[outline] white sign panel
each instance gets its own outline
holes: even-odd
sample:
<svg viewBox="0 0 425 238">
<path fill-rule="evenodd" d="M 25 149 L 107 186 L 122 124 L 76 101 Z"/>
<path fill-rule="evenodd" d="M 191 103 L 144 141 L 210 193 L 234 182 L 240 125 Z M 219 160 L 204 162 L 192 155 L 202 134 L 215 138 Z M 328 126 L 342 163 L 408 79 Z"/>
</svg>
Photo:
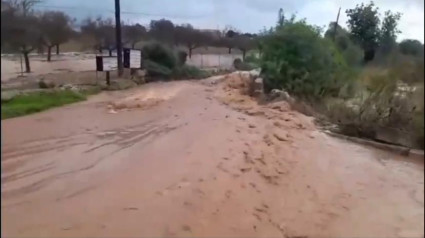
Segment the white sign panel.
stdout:
<svg viewBox="0 0 425 238">
<path fill-rule="evenodd" d="M 117 57 L 103 57 L 103 71 L 113 71 L 118 69 Z"/>
<path fill-rule="evenodd" d="M 139 50 L 130 50 L 130 68 L 140 68 L 141 66 L 141 51 Z"/>
</svg>

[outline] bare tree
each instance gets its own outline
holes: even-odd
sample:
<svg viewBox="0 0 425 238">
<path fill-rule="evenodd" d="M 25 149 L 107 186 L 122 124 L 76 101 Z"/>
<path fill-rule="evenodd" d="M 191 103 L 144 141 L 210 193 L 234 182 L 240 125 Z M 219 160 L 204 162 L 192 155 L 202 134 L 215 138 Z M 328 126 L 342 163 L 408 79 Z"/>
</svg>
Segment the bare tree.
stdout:
<svg viewBox="0 0 425 238">
<path fill-rule="evenodd" d="M 189 52 L 188 53 L 189 58 L 191 58 L 192 52 L 192 50 L 207 44 L 210 37 L 207 32 L 203 32 L 197 29 L 195 29 L 189 24 L 182 24 L 184 25 L 176 26 L 175 29 L 175 33 L 174 37 L 175 41 L 176 44 L 180 44 L 186 46 Z"/>
<path fill-rule="evenodd" d="M 59 45 L 69 40 L 71 36 L 72 32 L 70 25 L 70 19 L 67 15 L 62 12 L 52 11 L 43 13 L 40 19 L 40 23 L 42 35 L 43 43 L 47 48 L 47 61 L 51 61 L 51 50 L 55 45 L 59 50 Z"/>
<path fill-rule="evenodd" d="M 114 50 L 116 46 L 115 43 L 115 28 L 112 19 L 103 19 L 99 17 L 95 20 L 88 18 L 84 20 L 81 26 L 81 31 L 82 35 L 88 36 L 93 39 L 93 47 L 100 52 L 102 52 L 102 49 L 107 49 L 112 56 L 112 50 Z"/>
<path fill-rule="evenodd" d="M 23 54 L 25 62 L 26 72 L 31 72 L 29 57 L 29 53 L 35 49 L 36 49 L 39 44 L 40 40 L 39 21 L 37 17 L 33 14 L 32 7 L 40 1 L 36 0 L 10 0 L 5 2 L 6 9 L 2 9 L 2 39 L 11 49 L 16 50 Z M 4 24 L 3 21 L 7 21 Z"/>
</svg>

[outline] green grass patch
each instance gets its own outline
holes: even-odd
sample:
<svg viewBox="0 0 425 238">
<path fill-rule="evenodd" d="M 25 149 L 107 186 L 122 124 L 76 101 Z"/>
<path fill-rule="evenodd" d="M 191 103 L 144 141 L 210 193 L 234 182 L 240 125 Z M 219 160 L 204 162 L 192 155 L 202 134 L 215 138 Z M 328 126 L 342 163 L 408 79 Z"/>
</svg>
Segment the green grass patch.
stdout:
<svg viewBox="0 0 425 238">
<path fill-rule="evenodd" d="M 1 119 L 4 119 L 21 116 L 38 112 L 46 110 L 50 108 L 57 107 L 67 104 L 86 100 L 87 96 L 98 92 L 98 90 L 93 90 L 81 92 L 81 93 L 68 90 L 62 91 L 37 92 L 19 95 L 6 102 L 2 102 L 1 107 Z"/>
</svg>

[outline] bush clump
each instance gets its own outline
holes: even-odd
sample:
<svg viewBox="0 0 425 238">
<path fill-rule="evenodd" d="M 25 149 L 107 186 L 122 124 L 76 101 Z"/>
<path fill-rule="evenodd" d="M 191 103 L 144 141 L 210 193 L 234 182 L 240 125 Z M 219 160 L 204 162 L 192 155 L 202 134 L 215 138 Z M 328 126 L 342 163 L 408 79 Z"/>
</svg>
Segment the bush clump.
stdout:
<svg viewBox="0 0 425 238">
<path fill-rule="evenodd" d="M 159 64 L 168 68 L 169 69 L 173 69 L 177 64 L 177 59 L 175 54 L 173 50 L 159 43 L 152 43 L 145 45 L 142 49 L 142 55 L 143 59 Z"/>
<path fill-rule="evenodd" d="M 177 79 L 200 79 L 205 78 L 210 76 L 210 73 L 204 70 L 202 70 L 194 66 L 184 65 L 181 66 L 176 68 L 175 68 L 173 72 L 173 77 Z"/>
<path fill-rule="evenodd" d="M 296 21 L 292 17 L 291 20 L 286 20 L 282 26 L 276 27 L 277 28 L 263 39 L 263 53 L 261 59 L 262 74 L 264 79 L 266 92 L 274 88 L 281 89 L 283 88 L 291 93 L 298 95 L 314 97 L 321 97 L 327 95 L 337 95 L 339 90 L 348 78 L 344 71 L 347 66 L 344 59 L 331 41 L 321 37 L 319 28 L 307 24 L 304 20 Z"/>
<path fill-rule="evenodd" d="M 145 46 L 142 51 L 143 57 L 144 57 L 143 66 L 147 72 L 147 74 L 151 79 L 156 80 L 158 79 L 167 80 L 174 78 L 175 79 L 199 79 L 204 78 L 210 76 L 208 72 L 200 69 L 194 66 L 190 66 L 186 65 L 187 53 L 183 51 L 178 51 L 176 52 L 169 48 L 161 44 L 157 43 L 152 43 Z"/>
<path fill-rule="evenodd" d="M 180 66 L 185 64 L 187 59 L 187 53 L 184 51 L 181 50 L 177 52 L 178 59 L 178 63 Z"/>
<path fill-rule="evenodd" d="M 167 79 L 171 76 L 172 72 L 172 70 L 166 66 L 154 61 L 150 60 L 144 60 L 143 65 L 143 66 L 147 72 L 148 75 L 152 77 L 159 77 Z"/>
</svg>

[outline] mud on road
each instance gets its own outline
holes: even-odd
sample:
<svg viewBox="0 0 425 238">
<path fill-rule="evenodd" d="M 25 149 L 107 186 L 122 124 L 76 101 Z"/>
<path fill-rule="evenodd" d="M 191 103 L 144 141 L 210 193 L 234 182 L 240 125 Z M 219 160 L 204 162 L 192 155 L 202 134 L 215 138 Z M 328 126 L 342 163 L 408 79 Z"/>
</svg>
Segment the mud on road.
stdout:
<svg viewBox="0 0 425 238">
<path fill-rule="evenodd" d="M 424 167 L 422 162 L 329 137 L 317 129 L 310 118 L 292 110 L 285 102 L 263 105 L 240 93 L 240 82 L 228 80 L 221 81 L 209 79 L 196 82 L 188 81 L 148 84 L 140 88 L 117 92 L 106 92 L 92 97 L 87 101 L 33 115 L 2 121 L 2 236 L 11 237 L 221 237 L 423 237 L 424 221 Z"/>
</svg>

